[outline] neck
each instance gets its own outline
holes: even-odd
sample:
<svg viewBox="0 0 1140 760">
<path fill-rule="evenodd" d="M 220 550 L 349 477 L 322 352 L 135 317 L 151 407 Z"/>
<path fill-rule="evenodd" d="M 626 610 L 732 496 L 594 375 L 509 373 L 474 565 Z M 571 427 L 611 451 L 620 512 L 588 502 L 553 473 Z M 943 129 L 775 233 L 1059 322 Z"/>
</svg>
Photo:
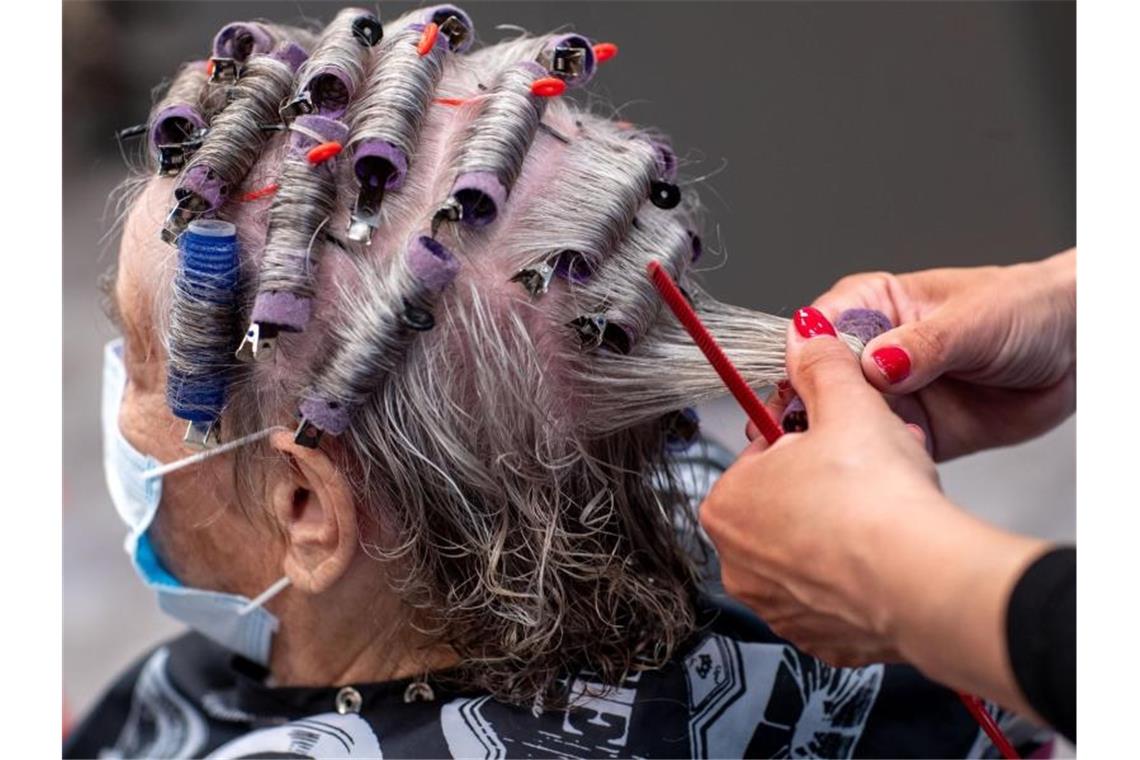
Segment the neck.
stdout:
<svg viewBox="0 0 1140 760">
<path fill-rule="evenodd" d="M 455 664 L 459 659 L 449 647 L 435 643 L 414 628 L 409 611 L 387 585 L 375 561 L 360 555 L 336 587 L 321 594 L 307 594 L 291 587 L 269 604 L 281 622 L 272 647 L 270 669 L 276 686 L 335 686 L 392 680 L 417 676 Z"/>
</svg>

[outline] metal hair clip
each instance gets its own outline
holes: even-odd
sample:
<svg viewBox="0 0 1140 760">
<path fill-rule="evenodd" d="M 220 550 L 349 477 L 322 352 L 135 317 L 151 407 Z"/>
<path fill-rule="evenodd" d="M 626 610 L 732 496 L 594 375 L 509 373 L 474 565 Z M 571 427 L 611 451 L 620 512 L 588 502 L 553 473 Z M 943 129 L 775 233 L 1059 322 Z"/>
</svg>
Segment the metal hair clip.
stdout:
<svg viewBox="0 0 1140 760">
<path fill-rule="evenodd" d="M 372 231 L 379 226 L 380 207 L 384 196 L 384 183 L 382 182 L 377 186 L 373 187 L 364 182 L 361 186 L 346 235 L 351 240 L 358 243 L 371 244 Z"/>
<path fill-rule="evenodd" d="M 516 273 L 509 281 L 521 283 L 532 297 L 536 297 L 547 292 L 549 285 L 556 273 L 555 263 L 559 255 L 555 253 Z"/>
<path fill-rule="evenodd" d="M 238 61 L 234 58 L 222 57 L 213 57 L 210 59 L 211 71 L 209 81 L 212 83 L 231 83 L 236 82 L 240 75 L 240 69 Z"/>
<path fill-rule="evenodd" d="M 176 191 L 177 202 L 165 221 L 161 234 L 161 239 L 170 244 L 175 244 L 178 238 L 192 221 L 208 210 L 207 202 L 192 192 L 187 192 L 178 197 L 178 191 Z"/>
<path fill-rule="evenodd" d="M 545 57 L 550 59 L 542 62 L 548 70 L 561 76 L 569 78 L 579 77 L 584 73 L 586 64 L 586 51 L 581 47 L 559 46 L 554 49 L 552 54 Z"/>
<path fill-rule="evenodd" d="M 188 163 L 194 152 L 202 146 L 204 135 L 198 134 L 180 143 L 161 144 L 157 146 L 158 156 L 158 175 L 170 175 L 177 174 Z"/>
<path fill-rule="evenodd" d="M 435 320 L 433 314 L 427 309 L 411 303 L 407 298 L 403 300 L 404 309 L 400 317 L 402 323 L 409 328 L 416 331 L 427 331 L 432 329 L 435 325 Z"/>
<path fill-rule="evenodd" d="M 235 353 L 235 358 L 244 362 L 258 362 L 266 360 L 274 354 L 279 328 L 275 325 L 264 323 L 252 322 L 247 330 L 239 347 Z"/>
<path fill-rule="evenodd" d="M 183 437 L 183 443 L 190 447 L 198 449 L 207 449 L 215 447 L 220 443 L 219 426 L 216 421 L 206 422 L 190 421 Z"/>
<path fill-rule="evenodd" d="M 570 322 L 569 326 L 575 330 L 582 343 L 582 347 L 587 350 L 602 347 L 623 355 L 628 354 L 632 348 L 632 341 L 628 332 L 619 325 L 608 320 L 604 314 L 599 313 L 580 317 Z"/>
<path fill-rule="evenodd" d="M 294 434 L 294 442 L 299 445 L 314 449 L 318 447 L 322 436 L 322 431 L 306 418 L 302 417 Z"/>
<path fill-rule="evenodd" d="M 440 207 L 433 216 L 431 226 L 431 235 L 433 238 L 437 236 L 438 230 L 443 222 L 459 222 L 462 218 L 462 206 L 458 200 L 453 197 L 449 197 Z"/>
<path fill-rule="evenodd" d="M 314 112 L 315 108 L 310 90 L 306 89 L 295 98 L 279 108 L 279 114 L 284 123 L 290 122 L 298 116 L 310 114 Z"/>
<path fill-rule="evenodd" d="M 355 39 L 362 44 L 368 47 L 372 47 L 381 41 L 383 34 L 382 24 L 378 18 L 370 14 L 359 16 L 353 21 L 352 30 Z"/>
<path fill-rule="evenodd" d="M 453 15 L 449 17 L 439 25 L 439 32 L 447 38 L 450 49 L 455 50 L 461 47 L 466 41 L 471 31 L 462 21 L 459 17 Z"/>
</svg>

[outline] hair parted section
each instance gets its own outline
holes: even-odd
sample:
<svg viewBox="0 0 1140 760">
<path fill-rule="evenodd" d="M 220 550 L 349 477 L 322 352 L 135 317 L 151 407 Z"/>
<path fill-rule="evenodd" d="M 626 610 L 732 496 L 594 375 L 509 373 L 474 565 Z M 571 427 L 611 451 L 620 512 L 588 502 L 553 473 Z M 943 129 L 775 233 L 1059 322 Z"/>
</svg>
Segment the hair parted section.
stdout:
<svg viewBox="0 0 1140 760">
<path fill-rule="evenodd" d="M 697 422 L 682 409 L 724 393 L 718 377 L 657 297 L 644 267 L 658 259 L 685 289 L 719 341 L 750 382 L 760 387 L 783 379 L 786 320 L 720 303 L 701 290 L 690 270 L 699 251 L 697 199 L 677 178 L 677 156 L 661 134 L 604 118 L 553 92 L 537 95 L 530 84 L 549 77 L 572 87 L 589 81 L 599 64 L 589 38 L 576 34 L 525 36 L 470 52 L 475 32 L 465 12 L 447 4 L 413 11 L 391 21 L 365 47 L 354 34 L 361 11 L 345 10 L 314 40 L 281 27 L 244 21 L 215 42 L 215 58 L 236 61 L 227 104 L 207 120 L 203 143 L 177 177 L 171 240 L 199 216 L 233 221 L 243 242 L 236 304 L 222 310 L 179 302 L 155 323 L 168 325 L 167 347 L 207 334 L 210 349 L 224 345 L 229 359 L 218 364 L 229 382 L 222 419 L 226 437 L 237 437 L 298 418 L 297 441 L 325 449 L 352 483 L 371 556 L 408 608 L 408 622 L 461 653 L 461 682 L 517 704 L 556 704 L 562 677 L 587 668 L 615 686 L 626 673 L 662 665 L 693 632 L 696 576 L 685 538 L 694 535 L 693 515 L 668 452 L 679 436 L 663 419 Z M 433 230 L 436 212 L 462 176 L 489 175 L 502 185 L 495 224 L 469 230 L 458 224 Z M 237 363 L 234 323 L 268 326 L 286 333 L 273 362 Z M 272 450 L 261 442 L 235 451 L 236 469 L 250 495 Z M 240 201 L 245 183 L 272 180 L 270 205 Z M 204 85 L 193 71 L 167 98 L 188 103 Z M 313 113 L 278 111 L 308 91 Z M 343 243 L 336 235 L 350 219 L 364 230 Z M 304 63 L 292 41 L 314 52 Z"/>
</svg>

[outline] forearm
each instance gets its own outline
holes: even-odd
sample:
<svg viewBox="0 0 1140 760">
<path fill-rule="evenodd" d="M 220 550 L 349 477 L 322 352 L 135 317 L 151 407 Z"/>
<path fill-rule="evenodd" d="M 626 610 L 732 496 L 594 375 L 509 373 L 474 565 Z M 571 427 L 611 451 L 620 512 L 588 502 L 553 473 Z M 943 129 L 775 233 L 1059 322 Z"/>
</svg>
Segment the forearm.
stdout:
<svg viewBox="0 0 1140 760">
<path fill-rule="evenodd" d="M 873 566 L 873 584 L 882 618 L 903 657 L 933 679 L 958 690 L 982 696 L 1024 715 L 1034 714 L 1017 685 L 1007 649 L 1006 612 L 1012 590 L 1028 566 L 1048 548 L 1046 542 L 1009 533 L 982 522 L 945 501 L 916 512 L 916 520 L 893 526 L 878 526 L 879 539 L 869 545 L 890 548 L 879 552 Z"/>
</svg>

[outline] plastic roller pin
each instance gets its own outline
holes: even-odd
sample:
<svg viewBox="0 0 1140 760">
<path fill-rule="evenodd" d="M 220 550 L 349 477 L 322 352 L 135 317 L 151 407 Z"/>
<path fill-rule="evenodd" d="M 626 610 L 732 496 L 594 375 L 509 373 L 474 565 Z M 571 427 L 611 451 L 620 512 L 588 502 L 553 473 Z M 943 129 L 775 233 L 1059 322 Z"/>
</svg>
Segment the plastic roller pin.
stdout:
<svg viewBox="0 0 1140 760">
<path fill-rule="evenodd" d="M 296 97 L 284 105 L 279 110 L 279 114 L 283 122 L 287 124 L 291 122 L 299 116 L 313 113 L 315 109 L 311 93 L 307 88 Z"/>
<path fill-rule="evenodd" d="M 235 358 L 244 362 L 259 362 L 264 361 L 272 356 L 274 352 L 279 331 L 278 327 L 272 324 L 252 322 L 247 330 L 239 347 L 235 353 Z"/>
<path fill-rule="evenodd" d="M 667 210 L 674 208 L 680 203 L 681 197 L 681 193 L 678 186 L 669 182 L 659 181 L 653 181 L 651 184 L 650 195 L 650 200 L 656 207 Z"/>
<path fill-rule="evenodd" d="M 219 422 L 204 422 L 190 421 L 183 437 L 183 444 L 190 448 L 203 450 L 212 448 L 220 444 Z"/>
<path fill-rule="evenodd" d="M 355 39 L 363 45 L 367 47 L 373 47 L 380 42 L 383 37 L 383 28 L 379 19 L 375 15 L 367 14 L 356 18 L 353 22 L 352 27 L 352 32 Z"/>
</svg>

